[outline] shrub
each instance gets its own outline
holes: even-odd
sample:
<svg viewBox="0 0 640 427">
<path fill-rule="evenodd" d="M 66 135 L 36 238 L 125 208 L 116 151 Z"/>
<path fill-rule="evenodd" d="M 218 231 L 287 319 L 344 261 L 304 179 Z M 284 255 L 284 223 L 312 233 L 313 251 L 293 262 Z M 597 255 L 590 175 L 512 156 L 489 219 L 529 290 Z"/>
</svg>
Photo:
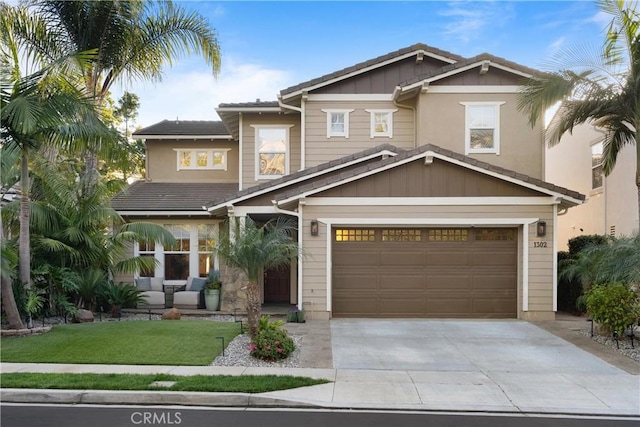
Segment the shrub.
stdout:
<svg viewBox="0 0 640 427">
<path fill-rule="evenodd" d="M 253 357 L 264 360 L 272 361 L 284 359 L 289 356 L 289 354 L 295 350 L 295 345 L 293 341 L 286 330 L 282 328 L 284 322 L 280 320 L 276 321 L 269 321 L 269 316 L 263 315 L 259 320 L 257 337 L 252 342 L 250 346 L 250 353 Z"/>
<path fill-rule="evenodd" d="M 565 311 L 576 314 L 583 314 L 585 311 L 584 303 L 580 301 L 583 296 L 583 288 L 582 284 L 579 280 L 570 278 L 563 274 L 563 271 L 571 266 L 575 261 L 573 257 L 569 252 L 559 251 L 557 255 L 558 263 L 558 288 L 557 292 L 558 310 Z"/>
<path fill-rule="evenodd" d="M 587 309 L 594 321 L 600 324 L 605 332 L 616 332 L 620 337 L 625 329 L 637 321 L 640 314 L 637 295 L 629 286 L 622 284 L 607 284 L 603 285 L 594 285 L 586 294 L 586 301 Z"/>
</svg>

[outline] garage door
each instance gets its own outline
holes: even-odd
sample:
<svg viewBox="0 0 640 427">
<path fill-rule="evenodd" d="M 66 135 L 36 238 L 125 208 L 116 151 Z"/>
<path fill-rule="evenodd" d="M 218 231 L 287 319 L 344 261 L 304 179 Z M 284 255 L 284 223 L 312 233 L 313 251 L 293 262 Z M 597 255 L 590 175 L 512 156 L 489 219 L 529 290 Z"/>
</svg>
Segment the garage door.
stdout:
<svg viewBox="0 0 640 427">
<path fill-rule="evenodd" d="M 337 228 L 333 230 L 332 316 L 337 317 L 437 317 L 460 318 L 515 318 L 517 314 L 517 230 L 512 228 Z"/>
</svg>

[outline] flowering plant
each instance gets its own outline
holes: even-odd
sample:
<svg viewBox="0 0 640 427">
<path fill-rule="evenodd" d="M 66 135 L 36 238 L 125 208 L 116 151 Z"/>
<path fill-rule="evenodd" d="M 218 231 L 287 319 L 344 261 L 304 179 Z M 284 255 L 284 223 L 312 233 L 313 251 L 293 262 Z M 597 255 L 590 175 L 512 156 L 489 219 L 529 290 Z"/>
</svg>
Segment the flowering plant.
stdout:
<svg viewBox="0 0 640 427">
<path fill-rule="evenodd" d="M 286 358 L 289 354 L 295 350 L 295 344 L 285 329 L 282 329 L 283 321 L 269 321 L 268 316 L 263 316 L 260 320 L 258 334 L 249 347 L 251 355 L 259 359 L 272 361 L 279 360 Z"/>
</svg>

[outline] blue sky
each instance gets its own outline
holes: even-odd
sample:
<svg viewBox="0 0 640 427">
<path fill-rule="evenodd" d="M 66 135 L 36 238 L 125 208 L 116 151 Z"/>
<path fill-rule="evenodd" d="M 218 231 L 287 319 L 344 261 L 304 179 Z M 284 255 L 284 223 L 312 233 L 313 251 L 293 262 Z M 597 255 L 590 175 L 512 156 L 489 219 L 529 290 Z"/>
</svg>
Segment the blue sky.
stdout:
<svg viewBox="0 0 640 427">
<path fill-rule="evenodd" d="M 113 98 L 117 100 L 125 89 L 138 94 L 141 102 L 137 124 L 144 127 L 165 119 L 204 120 L 219 120 L 214 110 L 219 103 L 261 100 L 275 100 L 278 92 L 287 87 L 419 42 L 464 56 L 474 56 L 484 51 L 535 68 L 540 68 L 545 60 L 561 49 L 581 43 L 600 45 L 608 19 L 592 1 L 432 1 L 373 1 L 273 2 L 203 1 L 178 1 L 183 7 L 200 12 L 217 32 L 222 54 L 222 70 L 217 80 L 213 78 L 203 61 L 196 57 L 187 57 L 167 69 L 162 83 L 129 83 L 113 88 Z"/>
</svg>

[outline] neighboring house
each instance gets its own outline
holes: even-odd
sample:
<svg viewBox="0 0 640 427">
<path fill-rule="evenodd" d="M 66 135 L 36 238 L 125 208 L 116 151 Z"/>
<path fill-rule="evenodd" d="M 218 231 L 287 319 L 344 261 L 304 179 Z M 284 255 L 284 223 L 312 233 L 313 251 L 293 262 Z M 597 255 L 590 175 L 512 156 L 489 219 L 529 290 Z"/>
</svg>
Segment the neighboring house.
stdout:
<svg viewBox="0 0 640 427">
<path fill-rule="evenodd" d="M 558 244 L 560 250 L 565 250 L 569 239 L 581 235 L 599 234 L 618 237 L 631 235 L 638 230 L 638 191 L 635 184 L 636 158 L 635 147 L 628 145 L 620 151 L 616 164 L 611 174 L 605 177 L 602 171 L 603 132 L 588 124 L 584 124 L 575 128 L 572 133 L 566 133 L 558 145 L 546 148 L 546 179 L 559 185 L 566 186 L 587 195 L 586 203 L 562 213 L 558 216 Z"/>
<path fill-rule="evenodd" d="M 223 104 L 216 110 L 223 122 L 165 121 L 135 132 L 133 137 L 145 139 L 147 151 L 147 178 L 113 200 L 114 207 L 129 221 L 146 220 L 168 225 L 180 243 L 177 248 L 147 247 L 136 248 L 137 253 L 153 256 L 161 263 L 154 275 L 173 280 L 205 275 L 216 229 L 224 220 L 241 221 L 248 215 L 260 223 L 281 215 L 298 219 L 298 241 L 308 255 L 285 271 L 267 271 L 262 285 L 264 301 L 295 303 L 311 318 L 349 317 L 439 317 L 552 319 L 556 309 L 556 230 L 557 212 L 584 202 L 583 194 L 542 181 L 545 172 L 542 127 L 531 128 L 516 107 L 517 90 L 522 78 L 531 76 L 535 70 L 486 54 L 467 59 L 420 43 L 280 91 L 278 101 Z M 241 284 L 222 268 L 228 278 L 223 289 L 223 311 L 242 306 Z"/>
</svg>

